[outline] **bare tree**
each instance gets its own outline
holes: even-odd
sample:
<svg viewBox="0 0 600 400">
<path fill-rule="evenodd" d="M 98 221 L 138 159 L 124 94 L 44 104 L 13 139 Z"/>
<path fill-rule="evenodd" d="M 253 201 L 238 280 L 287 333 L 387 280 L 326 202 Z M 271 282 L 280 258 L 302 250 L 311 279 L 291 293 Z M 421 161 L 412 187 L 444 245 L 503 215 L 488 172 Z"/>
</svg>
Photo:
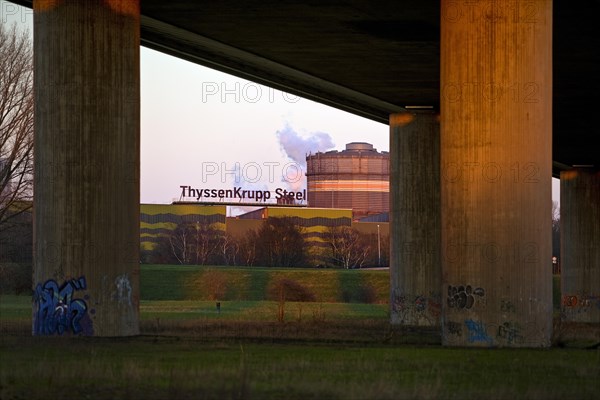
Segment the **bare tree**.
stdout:
<svg viewBox="0 0 600 400">
<path fill-rule="evenodd" d="M 32 207 L 33 186 L 33 75 L 32 52 L 29 32 L 20 32 L 15 23 L 10 29 L 6 29 L 4 25 L 0 25 L 0 231 L 7 229 L 10 225 L 8 221 Z"/>
<path fill-rule="evenodd" d="M 190 230 L 188 226 L 184 225 L 183 226 L 179 225 L 169 237 L 169 241 L 172 252 L 175 257 L 180 264 L 189 264 L 191 255 L 190 254 L 190 245 L 192 240 L 193 234 Z"/>
<path fill-rule="evenodd" d="M 188 264 L 205 265 L 215 261 L 220 254 L 220 246 L 224 233 L 215 226 L 215 224 L 181 222 L 169 236 L 170 247 L 173 255 L 180 264 Z"/>
<path fill-rule="evenodd" d="M 328 241 L 331 248 L 332 254 L 331 258 L 334 264 L 345 268 L 362 267 L 369 253 L 369 247 L 362 236 L 357 230 L 347 226 L 328 227 Z"/>
<path fill-rule="evenodd" d="M 199 223 L 193 224 L 194 242 L 191 252 L 195 254 L 196 265 L 205 265 L 214 260 L 214 256 L 218 254 L 220 242 L 222 238 L 223 234 L 214 224 Z"/>
<path fill-rule="evenodd" d="M 228 233 L 225 233 L 221 238 L 219 243 L 219 247 L 221 258 L 222 263 L 225 265 L 237 265 L 237 257 L 240 250 L 240 243 L 235 237 Z"/>
<path fill-rule="evenodd" d="M 267 298 L 278 302 L 277 318 L 280 323 L 284 322 L 285 312 L 285 305 L 286 301 L 303 302 L 312 302 L 316 301 L 316 297 L 309 288 L 304 286 L 298 282 L 294 280 L 286 278 L 281 278 L 269 284 Z"/>
<path fill-rule="evenodd" d="M 256 230 L 249 230 L 244 237 L 239 239 L 240 246 L 239 247 L 239 251 L 241 255 L 243 265 L 248 266 L 252 266 L 255 264 L 257 256 L 257 244 L 259 240 L 258 234 Z"/>
<path fill-rule="evenodd" d="M 255 245 L 257 262 L 261 265 L 271 267 L 292 267 L 303 266 L 307 264 L 307 246 L 303 236 L 302 228 L 296 224 L 292 218 L 286 217 L 269 217 L 263 221 L 257 233 L 256 239 L 258 240 Z"/>
</svg>

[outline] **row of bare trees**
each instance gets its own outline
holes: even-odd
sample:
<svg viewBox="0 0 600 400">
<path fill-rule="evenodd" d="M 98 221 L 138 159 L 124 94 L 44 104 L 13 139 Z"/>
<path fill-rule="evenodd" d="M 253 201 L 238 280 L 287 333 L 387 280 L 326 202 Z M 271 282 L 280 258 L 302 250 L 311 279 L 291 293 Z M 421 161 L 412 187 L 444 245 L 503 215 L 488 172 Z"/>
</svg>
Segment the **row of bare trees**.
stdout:
<svg viewBox="0 0 600 400">
<path fill-rule="evenodd" d="M 207 265 L 236 265 L 278 267 L 319 266 L 350 268 L 379 265 L 378 254 L 384 253 L 383 265 L 387 265 L 388 237 L 378 242 L 376 235 L 365 235 L 348 226 L 331 227 L 327 229 L 319 247 L 307 242 L 303 229 L 295 224 L 291 218 L 275 218 L 271 217 L 264 220 L 259 229 L 249 231 L 242 237 L 235 237 L 224 232 L 213 224 L 181 223 L 171 234 L 160 237 L 157 248 L 143 255 L 143 262 Z M 384 248 L 377 248 L 381 243 Z"/>
<path fill-rule="evenodd" d="M 31 41 L 28 33 L 19 31 L 16 24 L 9 28 L 0 22 L 0 293 L 26 293 L 31 290 L 32 263 L 32 245 L 33 235 L 31 210 L 33 190 L 33 71 Z"/>
<path fill-rule="evenodd" d="M 28 32 L 20 32 L 15 24 L 9 29 L 0 24 L 0 233 L 20 226 L 23 221 L 19 216 L 31 209 L 33 192 L 33 64 L 31 42 Z"/>
</svg>

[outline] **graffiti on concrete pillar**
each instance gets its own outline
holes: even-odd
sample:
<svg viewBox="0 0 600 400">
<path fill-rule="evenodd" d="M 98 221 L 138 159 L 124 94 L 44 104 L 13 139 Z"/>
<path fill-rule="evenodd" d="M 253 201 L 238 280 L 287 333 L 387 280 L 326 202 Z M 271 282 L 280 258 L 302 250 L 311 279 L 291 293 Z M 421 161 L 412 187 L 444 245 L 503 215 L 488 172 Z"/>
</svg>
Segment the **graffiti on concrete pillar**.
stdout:
<svg viewBox="0 0 600 400">
<path fill-rule="evenodd" d="M 562 304 L 566 307 L 591 307 L 600 309 L 600 296 L 596 295 L 563 295 Z"/>
<path fill-rule="evenodd" d="M 524 342 L 524 338 L 521 334 L 521 329 L 519 323 L 509 322 L 505 322 L 498 327 L 497 337 L 503 340 L 508 344 L 520 344 Z"/>
<path fill-rule="evenodd" d="M 441 313 L 441 305 L 439 293 L 430 292 L 428 295 L 421 295 L 401 294 L 395 291 L 392 300 L 392 311 L 397 317 L 400 323 L 420 323 L 416 321 L 426 322 L 430 324 L 439 324 L 439 317 Z"/>
<path fill-rule="evenodd" d="M 493 339 L 488 336 L 485 325 L 480 321 L 476 321 L 469 319 L 470 320 L 465 320 L 465 324 L 468 330 L 468 342 L 472 343 L 479 342 L 485 342 L 491 345 L 493 344 Z"/>
<path fill-rule="evenodd" d="M 34 294 L 34 334 L 39 335 L 62 335 L 66 333 L 89 335 L 93 334 L 92 322 L 88 314 L 88 307 L 86 302 L 87 296 L 83 298 L 74 298 L 76 292 L 83 291 L 87 288 L 85 277 L 66 281 L 59 287 L 58 283 L 52 279 L 36 286 Z"/>
<path fill-rule="evenodd" d="M 563 305 L 567 307 L 573 307 L 577 306 L 578 300 L 577 296 L 568 295 L 564 295 L 563 298 Z"/>
<path fill-rule="evenodd" d="M 504 312 L 508 312 L 515 313 L 516 311 L 516 307 L 511 301 L 507 300 L 501 300 L 501 311 Z"/>
<path fill-rule="evenodd" d="M 426 310 L 428 301 L 426 300 L 428 299 L 423 296 L 420 295 L 416 296 L 414 302 L 415 310 L 418 312 L 422 312 Z"/>
<path fill-rule="evenodd" d="M 466 285 L 454 286 L 448 285 L 448 294 L 447 301 L 448 307 L 452 308 L 463 309 L 468 309 L 472 308 L 475 303 L 476 297 L 483 298 L 485 295 L 485 290 L 480 287 L 473 289 L 471 285 Z"/>
<path fill-rule="evenodd" d="M 401 295 L 395 292 L 392 299 L 392 312 L 398 316 L 400 321 L 402 322 L 406 319 L 406 315 L 408 312 L 408 307 L 407 300 L 405 295 Z"/>
<path fill-rule="evenodd" d="M 442 309 L 441 300 L 441 295 L 437 294 L 437 295 L 431 297 L 428 302 L 428 310 L 429 314 L 436 318 L 440 316 L 441 314 L 441 307 Z"/>
<path fill-rule="evenodd" d="M 462 335 L 462 326 L 459 322 L 448 321 L 445 325 L 447 331 L 449 335 L 463 336 Z"/>
<path fill-rule="evenodd" d="M 600 295 L 598 295 L 583 293 L 585 294 L 566 294 L 562 296 L 562 318 L 568 320 L 572 318 L 578 319 L 582 322 L 586 321 L 593 322 L 598 321 L 598 314 L 600 311 Z"/>
<path fill-rule="evenodd" d="M 132 305 L 132 289 L 129 278 L 127 274 L 123 274 L 118 276 L 115 280 L 115 284 L 117 289 L 116 295 L 116 299 L 119 304 L 126 304 L 130 306 Z"/>
</svg>

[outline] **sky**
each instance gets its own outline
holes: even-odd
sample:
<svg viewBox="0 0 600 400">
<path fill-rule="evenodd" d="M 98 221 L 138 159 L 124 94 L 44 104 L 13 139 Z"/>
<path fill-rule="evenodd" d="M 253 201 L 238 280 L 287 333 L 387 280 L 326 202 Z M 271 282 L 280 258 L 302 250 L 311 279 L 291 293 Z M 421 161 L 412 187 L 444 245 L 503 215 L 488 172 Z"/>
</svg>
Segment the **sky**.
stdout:
<svg viewBox="0 0 600 400">
<path fill-rule="evenodd" d="M 306 189 L 305 168 L 305 154 L 311 152 L 344 149 L 347 142 L 369 142 L 379 151 L 389 151 L 389 126 L 327 106 L 141 47 L 140 53 L 141 105 L 141 203 L 168 204 L 175 200 L 196 200 L 181 197 L 190 193 L 180 186 L 198 189 L 230 189 L 240 185 L 243 189 L 274 191 L 278 188 L 295 191 Z M 33 11 L 3 0 L 0 0 L 0 22 L 9 25 L 14 22 L 33 33 Z M 559 180 L 553 179 L 553 200 L 559 201 Z"/>
<path fill-rule="evenodd" d="M 179 60 L 142 47 L 141 52 L 141 161 L 142 202 L 169 202 L 181 194 L 180 185 L 198 188 L 230 188 L 235 185 L 260 190 L 281 188 L 300 191 L 306 187 L 304 178 L 306 153 L 333 149 L 342 150 L 347 142 L 367 141 L 380 151 L 389 151 L 388 125 L 375 122 L 320 104 L 187 62 Z"/>
</svg>

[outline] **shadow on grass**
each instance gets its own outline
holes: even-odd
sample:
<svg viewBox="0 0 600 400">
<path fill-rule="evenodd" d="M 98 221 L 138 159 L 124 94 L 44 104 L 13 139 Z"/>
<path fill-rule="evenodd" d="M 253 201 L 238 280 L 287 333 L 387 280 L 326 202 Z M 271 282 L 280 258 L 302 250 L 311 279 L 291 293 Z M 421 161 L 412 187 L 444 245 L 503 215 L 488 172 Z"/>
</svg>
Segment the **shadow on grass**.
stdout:
<svg viewBox="0 0 600 400">
<path fill-rule="evenodd" d="M 340 287 L 342 288 L 342 297 L 341 301 L 349 303 L 364 303 L 369 304 L 376 303 L 378 295 L 375 288 L 364 279 L 366 275 L 358 271 L 341 271 L 338 275 L 340 283 Z"/>
</svg>

